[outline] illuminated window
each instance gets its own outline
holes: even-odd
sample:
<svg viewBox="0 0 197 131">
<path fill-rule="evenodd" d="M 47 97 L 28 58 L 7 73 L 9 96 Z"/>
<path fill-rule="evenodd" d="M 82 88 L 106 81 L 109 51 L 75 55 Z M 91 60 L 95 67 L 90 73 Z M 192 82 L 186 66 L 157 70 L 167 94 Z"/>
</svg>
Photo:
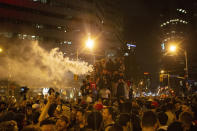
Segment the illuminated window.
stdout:
<svg viewBox="0 0 197 131">
<path fill-rule="evenodd" d="M 44 4 L 47 3 L 48 0 L 31 0 L 34 2 L 39 2 Z"/>
<path fill-rule="evenodd" d="M 183 9 L 177 9 L 177 11 L 178 11 L 185 14 L 187 13 L 187 11 Z"/>
<path fill-rule="evenodd" d="M 42 4 L 43 3 L 47 3 L 47 0 L 40 0 Z"/>
</svg>

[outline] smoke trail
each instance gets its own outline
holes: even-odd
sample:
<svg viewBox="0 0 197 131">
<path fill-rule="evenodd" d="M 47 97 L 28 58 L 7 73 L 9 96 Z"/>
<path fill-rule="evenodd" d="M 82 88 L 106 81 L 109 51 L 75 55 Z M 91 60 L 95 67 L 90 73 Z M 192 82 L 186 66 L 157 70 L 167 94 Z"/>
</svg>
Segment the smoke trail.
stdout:
<svg viewBox="0 0 197 131">
<path fill-rule="evenodd" d="M 93 70 L 92 65 L 87 65 L 89 64 L 85 62 L 73 61 L 68 59 L 70 58 L 65 58 L 62 52 L 60 52 L 58 48 L 54 48 L 49 52 L 44 49 L 35 42 L 31 42 L 33 43 L 28 43 L 16 45 L 14 43 L 12 47 L 8 49 L 7 53 L 3 56 L 0 57 L 1 64 L 0 67 L 0 79 L 8 79 L 9 76 L 11 80 L 16 82 L 22 85 L 26 85 L 33 88 L 46 87 L 57 85 L 55 86 L 63 88 L 67 85 L 73 81 L 73 74 L 82 75 L 86 74 L 92 71 Z"/>
</svg>

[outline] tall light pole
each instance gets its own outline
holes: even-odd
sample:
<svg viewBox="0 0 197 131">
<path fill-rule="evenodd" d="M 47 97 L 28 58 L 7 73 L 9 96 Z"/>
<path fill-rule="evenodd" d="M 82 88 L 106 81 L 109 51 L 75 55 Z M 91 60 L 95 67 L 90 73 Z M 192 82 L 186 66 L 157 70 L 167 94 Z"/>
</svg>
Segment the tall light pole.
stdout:
<svg viewBox="0 0 197 131">
<path fill-rule="evenodd" d="M 184 52 L 185 58 L 185 71 L 186 75 L 185 73 L 186 84 L 187 90 L 189 88 L 188 77 L 189 77 L 188 74 L 188 61 L 187 52 L 185 48 Z"/>
<path fill-rule="evenodd" d="M 188 61 L 187 52 L 188 51 L 184 50 L 185 60 L 185 64 L 186 68 L 185 66 L 186 77 L 188 81 Z"/>
<path fill-rule="evenodd" d="M 85 42 L 85 47 L 89 50 L 93 50 L 95 42 L 93 39 L 91 39 L 90 35 L 87 40 Z M 77 62 L 79 58 L 79 49 L 77 49 L 76 54 Z M 94 57 L 94 61 L 95 61 L 95 57 Z M 94 53 L 93 55 L 94 56 Z"/>
<path fill-rule="evenodd" d="M 93 50 L 95 42 L 94 40 L 89 37 L 88 36 L 88 40 L 87 38 L 85 45 L 86 43 L 86 47 L 90 50 Z M 95 63 L 95 55 L 93 54 L 92 53 L 93 57 L 93 63 Z"/>
<path fill-rule="evenodd" d="M 188 89 L 188 58 L 186 49 L 178 48 L 179 49 L 183 51 L 184 52 L 185 64 L 185 74 L 186 86 Z M 175 45 L 171 45 L 169 49 L 171 53 L 172 52 L 176 52 L 177 48 L 177 46 Z"/>
<path fill-rule="evenodd" d="M 78 60 L 78 48 L 76 54 L 77 58 L 77 62 Z"/>
</svg>

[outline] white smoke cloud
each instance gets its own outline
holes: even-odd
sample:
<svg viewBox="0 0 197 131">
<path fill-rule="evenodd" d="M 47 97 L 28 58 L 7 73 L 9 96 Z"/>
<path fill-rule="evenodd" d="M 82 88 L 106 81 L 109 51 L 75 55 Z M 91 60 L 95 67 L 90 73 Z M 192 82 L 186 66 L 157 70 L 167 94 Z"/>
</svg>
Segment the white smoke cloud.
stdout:
<svg viewBox="0 0 197 131">
<path fill-rule="evenodd" d="M 58 89 L 58 87 L 64 88 L 65 87 L 71 83 L 72 83 L 73 79 L 73 74 L 82 75 L 86 74 L 92 71 L 93 69 L 92 65 L 88 65 L 88 63 L 79 61 L 73 61 L 68 59 L 70 58 L 65 58 L 62 52 L 60 52 L 58 48 L 55 48 L 48 52 L 43 48 L 40 46 L 35 42 L 30 42 L 32 43 L 18 44 L 12 44 L 14 45 L 5 52 L 7 53 L 0 57 L 0 63 L 1 61 L 0 68 L 0 79 L 6 79 L 10 78 L 11 80 L 16 82 L 19 84 L 28 86 L 32 88 L 47 87 L 56 85 Z"/>
</svg>

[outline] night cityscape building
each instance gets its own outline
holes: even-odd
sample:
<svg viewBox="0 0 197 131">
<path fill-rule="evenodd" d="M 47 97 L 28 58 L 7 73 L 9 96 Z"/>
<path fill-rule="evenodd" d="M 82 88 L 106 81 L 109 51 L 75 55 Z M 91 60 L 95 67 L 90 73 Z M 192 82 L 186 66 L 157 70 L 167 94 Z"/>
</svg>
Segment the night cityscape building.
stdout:
<svg viewBox="0 0 197 131">
<path fill-rule="evenodd" d="M 184 64 L 183 58 L 182 55 L 171 56 L 169 55 L 173 55 L 168 52 L 169 46 L 173 43 L 177 43 L 183 48 L 185 48 L 185 44 L 187 40 L 188 36 L 189 26 L 189 13 L 187 9 L 186 8 L 182 8 L 178 6 L 176 7 L 178 8 L 172 7 L 172 9 L 166 10 L 165 11 L 161 16 L 161 18 L 162 22 L 160 26 L 161 28 L 161 44 L 163 57 L 163 61 L 164 61 L 162 64 L 166 70 L 170 70 L 170 71 L 174 70 L 176 73 L 175 69 L 177 70 L 179 66 L 180 69 L 184 67 L 181 66 L 180 68 L 180 65 Z M 172 64 L 172 65 L 167 62 L 169 60 L 173 61 Z M 175 60 L 170 60 L 172 59 L 174 59 Z M 164 64 L 167 63 L 167 65 Z M 181 70 L 177 71 L 180 72 L 180 71 Z M 166 59 L 167 61 L 165 61 Z"/>
<path fill-rule="evenodd" d="M 76 51 L 82 47 L 85 40 L 90 34 L 96 40 L 96 47 L 95 51 L 102 52 L 106 55 L 108 55 L 116 49 L 122 44 L 121 38 L 122 26 L 121 12 L 122 11 L 118 10 L 117 3 L 120 0 L 113 1 L 113 2 L 101 0 L 102 1 L 88 0 L 48 0 L 0 0 L 0 37 L 7 38 L 16 38 L 22 40 L 26 39 L 29 40 L 37 40 L 44 43 L 52 43 L 54 47 L 59 47 L 65 54 L 70 57 L 76 57 Z"/>
<path fill-rule="evenodd" d="M 103 0 L 95 1 L 96 11 L 97 16 L 101 22 L 102 23 L 101 32 L 102 32 L 101 37 L 101 41 L 105 44 L 109 45 L 109 48 L 112 49 L 116 49 L 121 50 L 121 47 L 123 47 L 125 43 L 123 35 L 124 27 L 124 18 L 121 6 L 121 0 L 116 0 L 112 1 L 108 0 L 109 1 Z M 112 56 L 115 54 L 112 54 L 109 52 L 108 56 Z M 104 44 L 103 47 L 105 47 Z"/>
<path fill-rule="evenodd" d="M 127 45 L 123 50 L 122 54 L 124 57 L 125 63 L 124 61 L 125 65 L 125 68 L 126 72 L 125 70 L 126 74 L 125 72 L 126 77 L 133 80 L 133 81 L 137 81 L 137 77 L 139 72 L 137 63 L 136 54 L 136 50 L 137 46 L 135 42 L 129 42 L 131 43 L 127 43 Z"/>
</svg>

